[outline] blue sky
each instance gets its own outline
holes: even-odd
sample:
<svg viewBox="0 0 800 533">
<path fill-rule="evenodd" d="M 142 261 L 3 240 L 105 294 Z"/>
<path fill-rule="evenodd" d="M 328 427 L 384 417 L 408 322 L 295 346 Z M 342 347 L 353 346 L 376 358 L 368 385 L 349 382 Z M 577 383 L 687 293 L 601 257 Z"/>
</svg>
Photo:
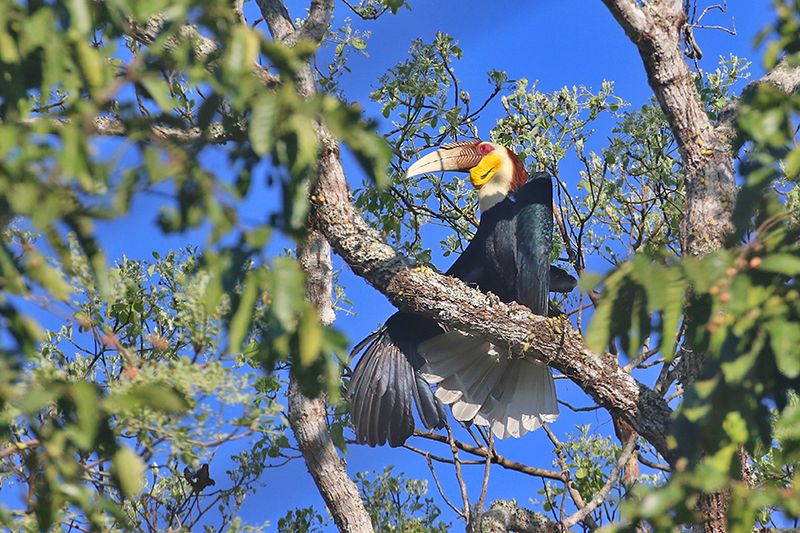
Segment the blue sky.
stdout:
<svg viewBox="0 0 800 533">
<path fill-rule="evenodd" d="M 502 0 L 491 2 L 410 0 L 411 10 L 404 9 L 396 16 L 387 15 L 376 22 L 362 22 L 353 17 L 353 26 L 371 31 L 367 57 L 355 56 L 349 65 L 352 72 L 343 76 L 342 87 L 349 100 L 361 102 L 367 115 L 378 119 L 384 131 L 390 126 L 368 98 L 380 75 L 405 57 L 412 40 L 418 37 L 429 43 L 438 30 L 453 35 L 463 50 L 463 59 L 454 66 L 462 87 L 470 91 L 475 102 L 490 91 L 485 76 L 489 69 L 506 70 L 512 79 L 538 80 L 540 91 L 553 91 L 565 86 L 582 85 L 598 90 L 605 79 L 615 82 L 616 93 L 637 108 L 651 97 L 640 58 L 634 47 L 599 0 L 536 0 L 525 2 Z M 129 217 L 100 226 L 100 237 L 111 262 L 122 257 L 149 259 L 153 250 L 164 251 L 203 242 L 202 233 L 163 237 L 155 226 L 157 198 L 137 199 Z M 313 506 L 322 511 L 324 505 L 303 462 L 294 461 L 283 467 L 265 472 L 262 489 L 243 504 L 241 517 L 254 524 L 268 519 L 274 524 L 289 508 Z M 753 51 L 753 36 L 773 19 L 767 1 L 731 2 L 728 14 L 709 14 L 708 23 L 729 26 L 733 17 L 738 35 L 734 37 L 720 31 L 702 30 L 695 34 L 706 58 L 700 64 L 711 71 L 720 57 L 730 53 L 754 59 L 761 55 Z M 339 315 L 336 325 L 355 343 L 372 331 L 395 310 L 383 296 L 358 278 L 336 257 L 335 264 L 357 315 Z M 387 464 L 411 477 L 431 479 L 424 459 L 406 450 L 351 446 L 346 460 L 349 473 L 382 469 Z M 515 498 L 525 505 L 542 488 L 540 480 L 494 467 L 486 500 Z M 498 450 L 509 458 L 536 466 L 551 467 L 552 447 L 541 430 L 522 438 L 499 443 Z M 604 411 L 574 414 L 565 410 L 553 429 L 560 435 L 575 431 L 576 424 L 590 424 L 604 434 L 614 434 L 610 419 Z M 574 405 L 589 405 L 589 400 L 565 379 L 557 381 L 558 396 Z M 449 497 L 460 507 L 460 498 L 451 466 L 443 465 L 436 471 Z M 498 99 L 486 109 L 478 126 L 485 137 L 503 111 Z M 477 499 L 483 467 L 467 467 L 465 474 L 472 502 Z M 266 197 L 251 200 L 245 210 L 259 219 L 267 206 L 276 206 L 276 197 Z M 352 185 L 360 186 L 362 177 L 356 164 L 345 158 L 346 172 Z M 448 521 L 455 522 L 454 513 L 443 503 L 431 480 L 429 494 L 434 497 Z M 567 157 L 562 167 L 562 176 L 577 175 L 576 162 Z M 292 16 L 302 16 L 306 2 L 288 2 Z M 212 477 L 224 478 L 224 463 L 212 463 Z M 350 15 L 343 4 L 337 2 L 337 23 Z M 595 142 L 602 146 L 611 129 L 596 132 Z M 453 259 L 434 258 L 438 267 L 444 271 Z M 276 251 L 291 244 L 280 239 L 271 245 Z M 755 77 L 762 71 L 759 60 L 751 66 Z M 438 453 L 448 455 L 448 450 L 439 446 Z"/>
</svg>

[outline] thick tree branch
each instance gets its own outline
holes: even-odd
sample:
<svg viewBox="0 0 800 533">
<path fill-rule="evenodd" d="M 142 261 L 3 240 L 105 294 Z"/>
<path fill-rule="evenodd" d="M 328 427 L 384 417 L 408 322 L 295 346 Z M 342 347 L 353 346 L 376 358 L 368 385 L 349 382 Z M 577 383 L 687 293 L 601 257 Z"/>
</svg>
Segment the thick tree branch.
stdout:
<svg viewBox="0 0 800 533">
<path fill-rule="evenodd" d="M 206 130 L 194 127 L 185 129 L 155 124 L 150 126 L 150 134 L 153 138 L 182 143 L 188 143 L 203 140 L 215 144 L 223 144 L 233 139 L 236 135 L 229 127 L 217 122 L 210 124 Z M 103 116 L 98 116 L 84 126 L 85 133 L 106 136 L 126 137 L 131 133 L 123 122 L 114 118 Z M 49 119 L 34 117 L 23 121 L 26 124 L 32 126 L 43 120 L 47 120 L 50 129 L 56 130 L 69 124 L 69 119 Z"/>
<path fill-rule="evenodd" d="M 628 35 L 639 35 L 646 31 L 648 23 L 644 13 L 635 0 L 603 0 L 603 2 L 609 9 Z"/>
<path fill-rule="evenodd" d="M 299 28 L 295 27 L 284 4 L 281 0 L 256 0 L 261 12 L 268 25 L 274 39 L 288 46 L 294 46 L 302 40 L 309 40 L 320 44 L 327 31 L 331 21 L 334 7 L 334 0 L 312 0 L 308 16 Z"/>
<path fill-rule="evenodd" d="M 257 0 L 257 4 L 274 40 L 279 41 L 284 41 L 295 29 L 287 9 L 282 0 Z"/>
<path fill-rule="evenodd" d="M 748 83 L 742 92 L 742 96 L 756 90 L 760 85 L 772 85 L 782 91 L 790 94 L 800 90 L 800 66 L 791 66 L 784 60 L 776 65 L 773 69 L 761 78 Z M 736 136 L 735 122 L 739 111 L 740 98 L 728 105 L 720 115 L 715 130 L 717 136 L 730 145 Z"/>
<path fill-rule="evenodd" d="M 519 507 L 515 501 L 498 500 L 494 502 L 486 513 L 482 515 L 480 533 L 503 533 L 507 531 L 512 531 L 522 533 L 559 533 L 563 531 L 559 524 L 552 521 L 544 515 Z"/>
<path fill-rule="evenodd" d="M 415 312 L 432 318 L 444 324 L 477 334 L 501 346 L 507 346 L 509 356 L 533 357 L 561 371 L 586 391 L 594 400 L 617 416 L 623 417 L 670 462 L 673 456 L 666 442 L 666 432 L 671 410 L 656 393 L 627 374 L 616 362 L 614 358 L 592 353 L 583 343 L 581 335 L 564 319 L 537 316 L 521 305 L 501 303 L 497 297 L 470 288 L 457 279 L 442 275 L 426 267 L 416 267 L 406 258 L 381 241 L 353 207 L 340 160 L 338 142 L 321 126 L 318 131 L 321 144 L 318 179 L 312 198 L 316 226 L 322 231 L 336 251 L 354 271 L 386 295 L 398 308 Z"/>
<path fill-rule="evenodd" d="M 149 46 L 155 41 L 168 21 L 165 15 L 161 14 L 150 18 L 145 26 L 139 26 L 131 24 L 127 32 L 130 36 L 143 45 Z M 194 45 L 194 53 L 197 58 L 202 59 L 214 53 L 218 48 L 217 42 L 202 35 L 195 26 L 189 25 L 179 27 L 178 34 L 180 39 L 191 40 Z M 275 87 L 280 83 L 280 79 L 266 68 L 254 63 L 253 71 L 266 86 Z M 170 50 L 178 47 L 180 43 L 179 38 L 171 38 L 165 42 L 165 47 Z"/>
<path fill-rule="evenodd" d="M 291 426 L 307 466 L 340 531 L 367 532 L 373 531 L 371 520 L 364 506 L 355 483 L 348 477 L 344 462 L 339 456 L 332 442 L 327 422 L 324 396 L 311 400 L 302 394 L 293 378 L 290 383 L 288 412 Z M 298 249 L 298 257 L 307 275 L 307 298 L 317 307 L 322 324 L 331 325 L 335 319 L 332 296 L 333 273 L 330 248 L 323 235 L 313 229 Z M 274 39 L 286 40 L 288 28 L 292 27 L 287 10 L 282 1 L 272 2 L 258 1 Z M 310 65 L 307 64 L 298 74 L 298 90 L 305 96 L 313 95 L 315 89 Z M 326 28 L 332 13 L 332 0 L 330 10 L 325 13 L 328 18 L 324 23 Z M 312 14 L 321 8 L 314 6 L 320 3 L 312 0 Z M 264 13 L 264 6 L 271 8 Z"/>
</svg>

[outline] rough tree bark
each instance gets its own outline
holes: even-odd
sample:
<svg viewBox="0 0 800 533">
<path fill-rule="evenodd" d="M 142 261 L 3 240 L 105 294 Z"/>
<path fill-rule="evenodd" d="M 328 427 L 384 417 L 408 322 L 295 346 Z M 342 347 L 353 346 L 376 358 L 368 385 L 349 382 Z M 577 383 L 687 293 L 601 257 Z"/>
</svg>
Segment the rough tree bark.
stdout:
<svg viewBox="0 0 800 533">
<path fill-rule="evenodd" d="M 370 518 L 363 505 L 359 491 L 347 474 L 343 460 L 339 456 L 331 440 L 327 423 L 325 401 L 323 396 L 312 400 L 303 395 L 296 381 L 291 379 L 288 396 L 288 418 L 309 471 L 317 486 L 340 531 L 365 532 L 373 531 Z M 298 248 L 298 257 L 307 277 L 307 299 L 317 307 L 321 322 L 326 325 L 332 324 L 335 318 L 333 310 L 331 290 L 333 273 L 329 246 L 321 234 L 313 231 Z"/>
</svg>

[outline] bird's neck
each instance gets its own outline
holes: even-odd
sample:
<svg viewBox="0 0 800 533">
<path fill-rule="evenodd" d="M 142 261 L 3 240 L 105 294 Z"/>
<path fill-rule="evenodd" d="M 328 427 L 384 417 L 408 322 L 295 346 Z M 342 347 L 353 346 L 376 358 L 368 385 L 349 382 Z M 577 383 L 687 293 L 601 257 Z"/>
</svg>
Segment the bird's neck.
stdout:
<svg viewBox="0 0 800 533">
<path fill-rule="evenodd" d="M 503 201 L 508 196 L 509 192 L 507 185 L 498 181 L 492 180 L 480 189 L 478 196 L 479 196 L 479 203 L 481 214 L 485 213 L 497 204 Z"/>
</svg>

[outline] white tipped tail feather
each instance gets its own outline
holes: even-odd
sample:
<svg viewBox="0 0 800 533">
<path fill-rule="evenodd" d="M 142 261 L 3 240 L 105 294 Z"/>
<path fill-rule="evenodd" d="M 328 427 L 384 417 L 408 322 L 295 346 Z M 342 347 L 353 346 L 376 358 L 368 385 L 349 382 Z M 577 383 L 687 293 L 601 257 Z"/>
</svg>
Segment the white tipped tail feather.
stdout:
<svg viewBox="0 0 800 533">
<path fill-rule="evenodd" d="M 545 422 L 554 422 L 558 415 L 558 407 L 553 379 L 549 367 L 526 358 L 510 358 L 501 356 L 492 344 L 459 331 L 451 331 L 420 344 L 419 352 L 426 361 L 421 374 L 429 383 L 437 385 L 436 397 L 444 403 L 451 405 L 453 414 L 457 420 L 490 427 L 495 436 L 502 439 L 509 436 L 518 437 L 537 429 Z"/>
</svg>

